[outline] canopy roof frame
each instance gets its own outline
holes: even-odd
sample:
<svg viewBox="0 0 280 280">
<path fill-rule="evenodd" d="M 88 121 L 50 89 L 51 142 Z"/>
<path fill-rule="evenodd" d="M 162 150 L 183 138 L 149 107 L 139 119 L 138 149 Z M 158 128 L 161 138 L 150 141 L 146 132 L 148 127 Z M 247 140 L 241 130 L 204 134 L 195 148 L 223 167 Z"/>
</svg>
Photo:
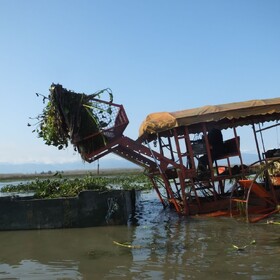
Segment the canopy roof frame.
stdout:
<svg viewBox="0 0 280 280">
<path fill-rule="evenodd" d="M 159 133 L 163 134 L 173 128 L 188 126 L 190 133 L 197 133 L 202 132 L 202 123 L 206 123 L 208 128 L 217 126 L 221 129 L 225 129 L 240 126 L 248 125 L 256 123 L 263 123 L 269 121 L 275 121 L 280 120 L 280 98 L 273 98 L 271 99 L 266 99 L 254 100 L 239 102 L 217 105 L 210 105 L 197 108 L 173 112 L 161 112 L 149 114 L 143 122 L 140 127 L 138 140 L 141 142 L 143 141 L 152 139 Z"/>
</svg>

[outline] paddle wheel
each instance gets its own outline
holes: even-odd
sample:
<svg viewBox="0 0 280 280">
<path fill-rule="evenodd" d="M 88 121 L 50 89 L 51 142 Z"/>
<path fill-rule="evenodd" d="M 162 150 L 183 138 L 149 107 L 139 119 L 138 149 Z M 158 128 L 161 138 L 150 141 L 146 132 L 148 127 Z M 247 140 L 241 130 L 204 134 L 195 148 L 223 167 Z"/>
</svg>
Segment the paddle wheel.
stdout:
<svg viewBox="0 0 280 280">
<path fill-rule="evenodd" d="M 231 204 L 230 210 L 232 215 L 246 217 L 247 222 L 255 222 L 268 217 L 273 214 L 279 212 L 279 206 L 280 166 L 280 158 L 274 159 L 267 159 L 253 166 L 252 170 L 256 170 L 255 174 L 251 173 L 246 179 L 242 179 L 238 181 L 239 183 L 232 189 Z"/>
</svg>

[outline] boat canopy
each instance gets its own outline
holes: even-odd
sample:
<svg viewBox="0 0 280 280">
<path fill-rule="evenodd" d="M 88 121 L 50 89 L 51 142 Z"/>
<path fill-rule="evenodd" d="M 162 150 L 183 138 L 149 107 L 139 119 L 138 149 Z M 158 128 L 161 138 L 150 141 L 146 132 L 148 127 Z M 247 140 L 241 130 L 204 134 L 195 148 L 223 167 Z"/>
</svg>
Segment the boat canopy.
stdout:
<svg viewBox="0 0 280 280">
<path fill-rule="evenodd" d="M 220 129 L 224 129 L 235 126 L 240 126 L 255 123 L 260 123 L 268 121 L 275 121 L 280 119 L 280 98 L 274 98 L 272 99 L 267 99 L 253 100 L 217 105 L 209 105 L 197 108 L 189 109 L 173 112 L 161 112 L 149 114 L 140 126 L 139 135 L 139 139 L 146 139 L 153 135 L 178 127 L 182 127 L 187 126 L 190 130 L 190 132 L 196 133 L 201 131 L 201 124 L 206 122 L 209 127 L 218 125 Z"/>
</svg>

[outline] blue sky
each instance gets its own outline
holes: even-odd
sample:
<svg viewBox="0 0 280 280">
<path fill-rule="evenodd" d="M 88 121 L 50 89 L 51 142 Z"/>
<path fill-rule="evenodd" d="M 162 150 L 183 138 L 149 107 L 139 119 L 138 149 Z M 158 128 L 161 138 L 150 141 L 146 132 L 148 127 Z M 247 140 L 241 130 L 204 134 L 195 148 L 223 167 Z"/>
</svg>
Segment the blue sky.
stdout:
<svg viewBox="0 0 280 280">
<path fill-rule="evenodd" d="M 0 116 L 1 121 L 0 162 L 23 163 L 52 163 L 81 162 L 79 155 L 75 154 L 71 147 L 63 152 L 54 147 L 45 146 L 42 139 L 38 139 L 27 125 L 29 118 L 37 115 L 42 112 L 43 105 L 40 99 L 35 96 L 36 91 L 47 96 L 51 83 L 59 83 L 69 89 L 79 92 L 92 93 L 100 89 L 110 87 L 113 91 L 115 103 L 124 104 L 130 123 L 124 134 L 134 139 L 138 137 L 138 128 L 148 113 L 160 111 L 173 111 L 206 105 L 256 99 L 280 97 L 280 1 L 276 0 L 168 0 L 76 0 L 0 0 L 0 34 L 1 38 L 0 51 L 0 95 L 1 99 Z M 250 142 L 243 148 L 249 150 Z"/>
</svg>

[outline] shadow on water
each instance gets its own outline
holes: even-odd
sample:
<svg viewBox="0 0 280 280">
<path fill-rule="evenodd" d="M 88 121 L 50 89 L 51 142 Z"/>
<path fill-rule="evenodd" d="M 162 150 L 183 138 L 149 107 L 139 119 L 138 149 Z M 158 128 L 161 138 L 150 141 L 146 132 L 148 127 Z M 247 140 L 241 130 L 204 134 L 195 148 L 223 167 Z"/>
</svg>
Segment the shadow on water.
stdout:
<svg viewBox="0 0 280 280">
<path fill-rule="evenodd" d="M 1 251 L 0 256 L 0 279 L 120 279 L 220 279 L 278 279 L 280 275 L 278 268 L 280 249 L 280 225 L 269 225 L 264 222 L 257 224 L 249 224 L 229 218 L 181 218 L 175 213 L 168 209 L 164 210 L 153 192 L 142 194 L 135 218 L 136 224 L 125 226 L 114 226 L 78 229 L 0 232 Z M 280 219 L 279 215 L 276 219 Z"/>
</svg>

